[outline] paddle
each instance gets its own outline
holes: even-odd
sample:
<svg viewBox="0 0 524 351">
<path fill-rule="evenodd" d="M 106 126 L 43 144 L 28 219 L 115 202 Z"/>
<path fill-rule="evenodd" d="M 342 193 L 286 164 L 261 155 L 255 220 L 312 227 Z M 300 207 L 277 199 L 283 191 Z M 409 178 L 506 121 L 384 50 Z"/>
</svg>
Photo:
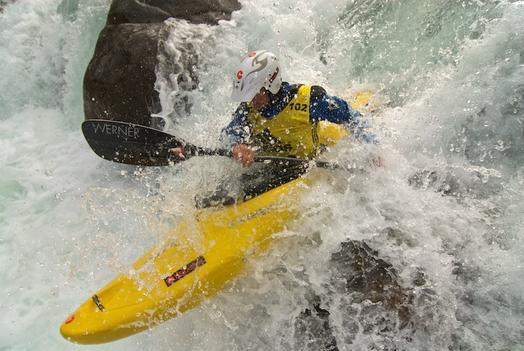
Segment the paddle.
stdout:
<svg viewBox="0 0 524 351">
<path fill-rule="evenodd" d="M 210 156 L 215 155 L 231 157 L 231 151 L 223 149 L 211 149 L 192 145 L 174 136 L 159 130 L 135 124 L 117 121 L 103 120 L 87 120 L 82 123 L 82 130 L 86 140 L 94 152 L 100 157 L 111 161 L 133 165 L 152 166 L 164 166 L 185 160 L 195 156 Z M 311 161 L 287 157 L 257 156 L 255 162 L 274 161 L 280 161 L 286 163 L 299 163 L 306 164 L 311 162 L 318 167 L 336 169 L 338 165 L 325 161 Z M 173 158 L 168 149 L 178 147 L 184 148 L 184 158 Z"/>
</svg>

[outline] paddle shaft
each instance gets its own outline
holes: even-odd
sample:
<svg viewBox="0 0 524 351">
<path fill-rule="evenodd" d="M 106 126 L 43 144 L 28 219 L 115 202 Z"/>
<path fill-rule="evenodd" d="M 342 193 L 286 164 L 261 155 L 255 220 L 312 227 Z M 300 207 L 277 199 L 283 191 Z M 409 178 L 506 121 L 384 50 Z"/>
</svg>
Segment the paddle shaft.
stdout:
<svg viewBox="0 0 524 351">
<path fill-rule="evenodd" d="M 86 140 L 94 152 L 99 156 L 110 161 L 134 165 L 151 166 L 164 166 L 186 160 L 194 156 L 219 156 L 232 157 L 232 153 L 228 150 L 222 149 L 213 149 L 192 145 L 172 135 L 156 129 L 135 124 L 117 121 L 103 120 L 87 120 L 82 123 L 82 130 Z M 341 167 L 326 161 L 306 160 L 289 157 L 267 156 L 255 156 L 255 162 L 279 161 L 285 163 L 294 163 L 311 164 L 323 168 L 336 169 Z M 170 149 L 179 148 L 183 151 L 183 157 L 176 157 Z"/>
</svg>

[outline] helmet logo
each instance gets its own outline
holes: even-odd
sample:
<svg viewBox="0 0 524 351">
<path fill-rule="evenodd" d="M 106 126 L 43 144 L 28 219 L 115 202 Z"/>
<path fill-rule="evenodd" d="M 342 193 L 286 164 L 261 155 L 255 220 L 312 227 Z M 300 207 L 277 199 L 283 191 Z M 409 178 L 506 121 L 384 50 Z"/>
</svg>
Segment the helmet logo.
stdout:
<svg viewBox="0 0 524 351">
<path fill-rule="evenodd" d="M 268 63 L 268 59 L 267 58 L 264 54 L 266 53 L 266 51 L 262 51 L 258 53 L 257 52 L 253 52 L 256 54 L 256 58 L 255 56 L 252 61 L 251 66 L 255 67 L 255 64 L 260 65 L 259 67 L 253 70 L 246 75 L 246 78 L 262 70 L 266 67 Z M 244 80 L 241 85 L 240 90 L 244 90 L 244 84 L 245 80 Z M 260 59 L 262 55 L 265 58 Z"/>
<path fill-rule="evenodd" d="M 260 65 L 260 67 L 250 73 L 254 73 L 262 70 L 267 66 L 268 62 L 268 60 L 267 55 L 263 55 L 265 54 L 265 51 L 262 52 L 260 52 L 256 57 L 255 56 L 251 64 L 254 68 L 255 64 Z"/>
<path fill-rule="evenodd" d="M 242 79 L 243 75 L 243 71 L 241 70 L 239 70 L 236 75 L 237 79 L 240 80 Z"/>
</svg>

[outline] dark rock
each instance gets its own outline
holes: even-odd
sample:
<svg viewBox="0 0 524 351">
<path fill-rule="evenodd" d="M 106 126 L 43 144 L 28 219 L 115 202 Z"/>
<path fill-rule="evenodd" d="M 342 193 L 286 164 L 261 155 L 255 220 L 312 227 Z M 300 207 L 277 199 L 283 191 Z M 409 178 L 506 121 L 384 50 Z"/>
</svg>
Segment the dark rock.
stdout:
<svg viewBox="0 0 524 351">
<path fill-rule="evenodd" d="M 407 323 L 411 315 L 410 306 L 412 302 L 412 295 L 410 291 L 402 287 L 399 282 L 399 278 L 396 271 L 392 265 L 377 257 L 378 253 L 370 248 L 366 243 L 355 241 L 348 241 L 341 244 L 341 249 L 332 255 L 333 275 L 334 286 L 342 284 L 342 288 L 347 294 L 351 294 L 353 303 L 360 303 L 367 300 L 373 303 L 380 303 L 386 308 L 397 312 L 400 320 Z"/>
<path fill-rule="evenodd" d="M 322 298 L 314 293 L 308 297 L 309 306 L 295 319 L 294 326 L 295 348 L 302 350 L 339 350 L 330 318 L 331 313 L 344 315 L 338 335 L 346 348 L 355 342 L 355 338 L 359 333 L 371 335 L 376 339 L 376 345 L 369 345 L 368 349 L 393 350 L 400 349 L 391 341 L 399 339 L 402 344 L 411 342 L 413 323 L 413 294 L 411 290 L 402 286 L 397 273 L 391 264 L 378 257 L 378 253 L 363 242 L 355 241 L 348 241 L 341 244 L 340 249 L 332 255 L 329 267 L 331 277 L 327 289 L 334 298 Z M 421 271 L 413 278 L 414 284 L 421 286 L 426 283 L 425 273 Z"/>
<path fill-rule="evenodd" d="M 219 20 L 229 20 L 232 12 L 242 8 L 237 0 L 167 0 L 114 0 L 109 11 L 107 24 L 138 23 L 156 23 L 161 22 L 171 17 L 176 18 L 185 19 L 192 23 L 198 23 L 217 24 Z"/>
<path fill-rule="evenodd" d="M 427 276 L 425 272 L 421 269 L 417 269 L 417 271 L 413 274 L 412 279 L 413 284 L 418 287 L 420 287 L 426 285 L 427 281 Z"/>
<path fill-rule="evenodd" d="M 158 93 L 155 89 L 160 58 L 164 54 L 163 45 L 170 31 L 176 29 L 172 21 L 168 24 L 163 21 L 171 17 L 187 20 L 192 23 L 202 23 L 215 24 L 222 19 L 229 19 L 232 11 L 240 9 L 240 5 L 237 0 L 198 0 L 194 1 L 156 0 L 114 0 L 110 9 L 106 26 L 100 34 L 93 57 L 84 76 L 84 107 L 86 119 L 109 119 L 135 123 L 147 126 L 160 127 L 152 119 L 151 115 L 161 110 Z M 197 86 L 197 78 L 194 70 L 198 63 L 197 55 L 189 37 L 180 49 L 180 62 L 173 62 L 163 57 L 161 65 L 162 70 L 171 67 L 179 81 L 177 87 L 181 92 L 193 89 Z M 186 114 L 190 112 L 191 103 L 183 93 L 179 93 L 180 101 L 171 101 L 178 110 Z"/>
<path fill-rule="evenodd" d="M 295 321 L 295 348 L 301 350 L 334 351 L 338 350 L 336 339 L 333 334 L 329 319 L 330 314 L 328 310 L 324 309 L 320 306 L 320 299 L 317 295 L 315 302 L 312 302 L 312 306 L 301 313 Z"/>
<path fill-rule="evenodd" d="M 0 0 L 0 13 L 2 13 L 3 12 L 5 7 L 8 7 L 6 6 L 13 3 L 17 0 Z"/>
<path fill-rule="evenodd" d="M 138 123 L 142 125 L 150 126 L 150 114 L 159 111 L 158 93 L 153 89 L 156 79 L 155 71 L 158 40 L 158 34 L 163 24 L 125 24 L 117 26 L 106 26 L 102 31 L 98 40 L 94 55 L 89 65 L 84 78 L 84 107 L 86 119 L 107 119 Z"/>
</svg>

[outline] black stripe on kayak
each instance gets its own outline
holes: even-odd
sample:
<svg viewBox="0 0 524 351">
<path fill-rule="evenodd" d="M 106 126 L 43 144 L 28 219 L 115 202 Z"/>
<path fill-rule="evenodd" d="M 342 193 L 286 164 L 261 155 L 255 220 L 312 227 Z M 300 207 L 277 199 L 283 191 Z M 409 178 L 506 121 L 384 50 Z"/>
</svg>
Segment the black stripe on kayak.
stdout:
<svg viewBox="0 0 524 351">
<path fill-rule="evenodd" d="M 99 297 L 96 294 L 92 296 L 92 299 L 93 301 L 100 311 L 104 312 L 105 310 L 105 308 L 100 301 Z"/>
</svg>

